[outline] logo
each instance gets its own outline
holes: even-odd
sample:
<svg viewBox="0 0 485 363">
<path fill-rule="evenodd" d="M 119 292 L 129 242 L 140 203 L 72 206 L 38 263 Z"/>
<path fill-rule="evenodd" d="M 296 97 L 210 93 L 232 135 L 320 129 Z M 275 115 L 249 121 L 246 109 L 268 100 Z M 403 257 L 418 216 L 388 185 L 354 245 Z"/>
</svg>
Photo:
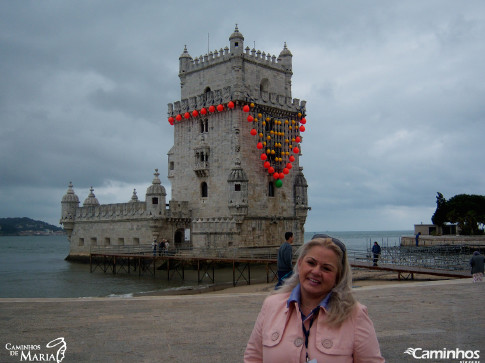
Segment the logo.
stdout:
<svg viewBox="0 0 485 363">
<path fill-rule="evenodd" d="M 18 358 L 20 362 L 30 362 L 34 361 L 39 362 L 53 362 L 60 363 L 64 360 L 67 347 L 64 337 L 59 337 L 49 342 L 45 345 L 45 349 L 39 344 L 19 344 L 5 343 L 5 349 L 9 352 L 9 356 Z"/>
<path fill-rule="evenodd" d="M 454 349 L 450 349 L 444 348 L 440 350 L 426 350 L 422 348 L 407 348 L 404 352 L 404 354 L 409 354 L 414 358 L 419 360 L 423 359 L 424 360 L 428 359 L 430 360 L 443 359 L 456 360 L 460 363 L 480 363 L 480 350 L 462 350 L 458 348 Z"/>
</svg>

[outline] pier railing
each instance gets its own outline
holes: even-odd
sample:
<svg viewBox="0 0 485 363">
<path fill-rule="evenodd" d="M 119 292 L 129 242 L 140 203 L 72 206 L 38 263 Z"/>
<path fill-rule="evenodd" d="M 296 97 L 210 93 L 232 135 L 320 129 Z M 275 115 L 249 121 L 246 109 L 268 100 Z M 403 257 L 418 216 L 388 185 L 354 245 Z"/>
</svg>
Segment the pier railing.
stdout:
<svg viewBox="0 0 485 363">
<path fill-rule="evenodd" d="M 194 249 L 172 248 L 168 250 L 161 250 L 157 248 L 155 252 L 150 244 L 142 244 L 134 246 L 105 246 L 91 247 L 91 254 L 118 255 L 170 256 L 189 259 L 193 258 L 208 259 L 253 260 L 260 260 L 268 262 L 277 262 L 278 246 L 260 247 L 256 248 L 244 247 L 211 248 L 201 249 Z M 460 253 L 456 246 L 452 248 L 442 248 L 432 247 L 424 248 L 403 247 L 397 246 L 393 247 L 383 247 L 378 261 L 379 265 L 399 266 L 451 271 L 468 271 L 470 255 L 466 253 Z M 348 260 L 352 264 L 373 264 L 373 255 L 370 249 L 366 251 L 347 249 Z M 294 246 L 295 253 L 299 246 Z"/>
</svg>

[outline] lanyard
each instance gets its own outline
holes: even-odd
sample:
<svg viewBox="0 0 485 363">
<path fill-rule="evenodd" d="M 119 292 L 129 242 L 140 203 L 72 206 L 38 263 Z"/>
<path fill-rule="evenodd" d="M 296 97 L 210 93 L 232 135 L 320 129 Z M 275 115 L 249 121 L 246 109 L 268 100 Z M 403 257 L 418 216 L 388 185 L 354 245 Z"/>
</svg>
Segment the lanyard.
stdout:
<svg viewBox="0 0 485 363">
<path fill-rule="evenodd" d="M 310 332 L 312 326 L 315 318 L 319 311 L 319 307 L 317 307 L 310 313 L 311 317 L 308 330 L 306 328 L 304 324 L 305 318 L 306 318 L 303 313 L 301 313 L 302 319 L 302 330 L 305 338 L 306 358 L 307 363 L 309 361 L 308 348 L 308 344 Z"/>
</svg>

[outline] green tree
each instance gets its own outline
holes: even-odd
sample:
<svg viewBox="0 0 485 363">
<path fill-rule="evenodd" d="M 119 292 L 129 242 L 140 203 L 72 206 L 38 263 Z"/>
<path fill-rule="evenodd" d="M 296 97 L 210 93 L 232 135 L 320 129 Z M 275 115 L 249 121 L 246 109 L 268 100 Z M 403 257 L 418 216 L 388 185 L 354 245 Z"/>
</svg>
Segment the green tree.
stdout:
<svg viewBox="0 0 485 363">
<path fill-rule="evenodd" d="M 483 234 L 484 230 L 479 228 L 485 224 L 485 196 L 475 195 L 460 194 L 453 197 L 446 202 L 446 221 L 457 224 L 460 230 L 460 234 L 467 235 Z"/>
<path fill-rule="evenodd" d="M 438 192 L 437 191 L 436 202 L 437 206 L 436 210 L 431 219 L 433 224 L 437 225 L 438 226 L 443 226 L 447 221 L 447 202 L 442 193 Z"/>
</svg>

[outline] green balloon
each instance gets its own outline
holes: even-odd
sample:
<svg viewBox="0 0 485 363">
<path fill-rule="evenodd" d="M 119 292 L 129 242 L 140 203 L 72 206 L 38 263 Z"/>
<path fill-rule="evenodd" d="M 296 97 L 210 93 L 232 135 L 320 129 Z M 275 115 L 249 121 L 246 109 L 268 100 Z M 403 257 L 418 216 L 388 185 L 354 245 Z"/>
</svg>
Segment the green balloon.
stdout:
<svg viewBox="0 0 485 363">
<path fill-rule="evenodd" d="M 277 179 L 279 180 L 276 180 L 275 185 L 277 188 L 280 188 L 283 184 L 281 179 Z"/>
</svg>

